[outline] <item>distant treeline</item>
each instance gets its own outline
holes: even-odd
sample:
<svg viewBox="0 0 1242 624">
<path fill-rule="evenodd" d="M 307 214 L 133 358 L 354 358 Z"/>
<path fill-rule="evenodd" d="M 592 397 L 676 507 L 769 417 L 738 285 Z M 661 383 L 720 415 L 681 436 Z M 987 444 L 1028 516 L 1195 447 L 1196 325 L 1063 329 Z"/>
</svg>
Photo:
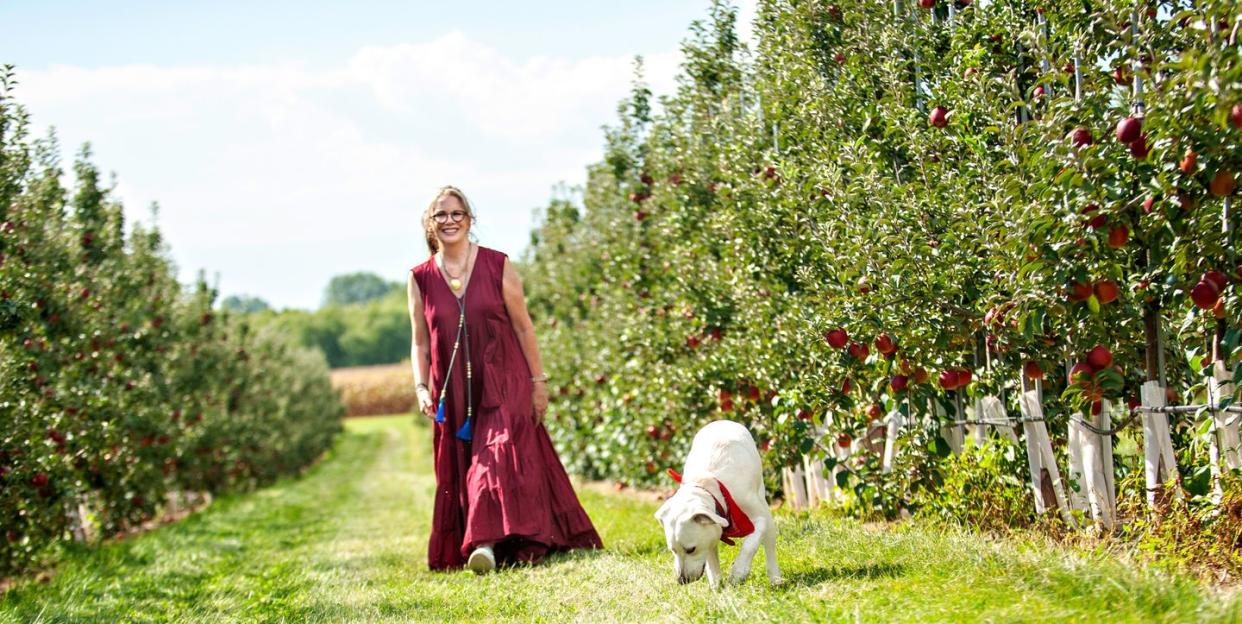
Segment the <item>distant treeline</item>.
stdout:
<svg viewBox="0 0 1242 624">
<path fill-rule="evenodd" d="M 252 324 L 259 326 L 271 326 L 299 344 L 320 349 L 332 368 L 366 365 L 394 363 L 408 357 L 411 339 L 404 284 L 389 282 L 372 273 L 354 273 L 334 277 L 327 287 L 322 307 L 314 311 L 295 309 L 275 311 L 262 299 L 248 296 L 234 296 L 223 300 L 222 305 L 230 310 L 249 313 Z"/>
</svg>

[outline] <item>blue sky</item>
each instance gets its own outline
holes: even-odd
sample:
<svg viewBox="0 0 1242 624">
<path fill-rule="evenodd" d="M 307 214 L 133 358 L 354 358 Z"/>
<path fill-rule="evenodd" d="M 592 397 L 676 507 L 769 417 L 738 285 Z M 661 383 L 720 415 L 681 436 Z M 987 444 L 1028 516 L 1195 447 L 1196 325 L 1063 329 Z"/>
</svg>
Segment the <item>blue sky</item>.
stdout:
<svg viewBox="0 0 1242 624">
<path fill-rule="evenodd" d="M 427 256 L 415 221 L 436 187 L 449 182 L 466 189 L 480 214 L 481 242 L 516 256 L 527 242 L 532 210 L 546 201 L 557 182 L 582 183 L 586 165 L 601 155 L 602 125 L 613 121 L 617 101 L 627 93 L 632 58 L 640 53 L 647 59 L 649 79 L 658 94 L 673 89 L 681 42 L 691 21 L 706 16 L 706 1 L 545 2 L 278 2 L 2 2 L 0 10 L 6 36 L 0 40 L 0 62 L 18 66 L 18 99 L 30 109 L 36 135 L 55 125 L 66 156 L 90 140 L 98 166 L 117 175 L 117 190 L 131 219 L 147 220 L 151 202 L 160 202 L 159 222 L 186 283 L 201 269 L 218 278 L 222 294 L 254 294 L 280 307 L 315 307 L 330 276 L 365 269 L 395 280 Z M 754 1 L 740 3 L 743 23 L 753 17 Z"/>
</svg>

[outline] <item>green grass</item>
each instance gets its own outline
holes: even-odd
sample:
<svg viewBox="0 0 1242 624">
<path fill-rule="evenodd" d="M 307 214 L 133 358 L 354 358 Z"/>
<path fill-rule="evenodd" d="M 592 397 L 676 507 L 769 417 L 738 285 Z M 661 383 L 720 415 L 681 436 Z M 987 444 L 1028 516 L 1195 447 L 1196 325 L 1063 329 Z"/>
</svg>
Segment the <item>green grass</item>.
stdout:
<svg viewBox="0 0 1242 624">
<path fill-rule="evenodd" d="M 651 503 L 622 495 L 579 492 L 607 545 L 606 551 L 554 556 L 542 565 L 478 578 L 468 573 L 430 573 L 424 564 L 432 491 L 428 432 L 406 416 L 351 420 L 333 453 L 301 479 L 285 481 L 261 491 L 218 500 L 212 507 L 181 522 L 126 541 L 68 552 L 48 584 L 26 583 L 0 599 L 0 622 L 134 622 L 635 621 L 1089 621 L 1238 621 L 1242 612 L 1237 599 L 1220 597 L 1190 578 L 1137 568 L 1104 554 L 993 538 L 910 523 L 893 528 L 815 516 L 780 515 L 780 554 L 787 585 L 769 588 L 759 555 L 752 578 L 742 586 L 713 591 L 705 583 L 677 586 Z M 736 549 L 724 547 L 730 561 Z"/>
</svg>

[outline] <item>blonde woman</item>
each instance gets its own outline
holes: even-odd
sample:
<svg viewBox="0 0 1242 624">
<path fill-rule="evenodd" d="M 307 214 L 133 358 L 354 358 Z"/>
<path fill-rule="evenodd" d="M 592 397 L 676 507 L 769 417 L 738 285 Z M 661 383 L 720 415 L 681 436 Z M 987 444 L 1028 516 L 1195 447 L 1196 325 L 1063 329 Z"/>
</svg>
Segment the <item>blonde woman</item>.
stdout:
<svg viewBox="0 0 1242 624">
<path fill-rule="evenodd" d="M 505 254 L 470 242 L 475 214 L 463 191 L 448 185 L 440 189 L 424 213 L 422 220 L 431 257 L 411 270 L 408 285 L 409 311 L 412 328 L 412 359 L 420 412 L 434 422 L 434 463 L 437 484 L 428 554 L 429 567 L 438 570 L 468 567 L 477 573 L 490 572 L 498 563 L 537 562 L 549 551 L 603 547 L 599 536 L 579 502 L 542 422 L 548 403 L 547 385 L 520 280 Z"/>
</svg>

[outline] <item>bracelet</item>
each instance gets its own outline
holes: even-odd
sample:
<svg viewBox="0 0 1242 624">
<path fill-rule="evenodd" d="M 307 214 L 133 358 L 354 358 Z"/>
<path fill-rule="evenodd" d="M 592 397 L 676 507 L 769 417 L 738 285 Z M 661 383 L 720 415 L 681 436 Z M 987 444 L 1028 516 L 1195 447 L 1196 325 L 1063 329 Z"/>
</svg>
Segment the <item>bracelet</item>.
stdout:
<svg viewBox="0 0 1242 624">
<path fill-rule="evenodd" d="M 549 377 L 546 373 L 541 375 L 531 377 L 531 381 L 536 383 L 545 382 L 549 381 Z"/>
</svg>

